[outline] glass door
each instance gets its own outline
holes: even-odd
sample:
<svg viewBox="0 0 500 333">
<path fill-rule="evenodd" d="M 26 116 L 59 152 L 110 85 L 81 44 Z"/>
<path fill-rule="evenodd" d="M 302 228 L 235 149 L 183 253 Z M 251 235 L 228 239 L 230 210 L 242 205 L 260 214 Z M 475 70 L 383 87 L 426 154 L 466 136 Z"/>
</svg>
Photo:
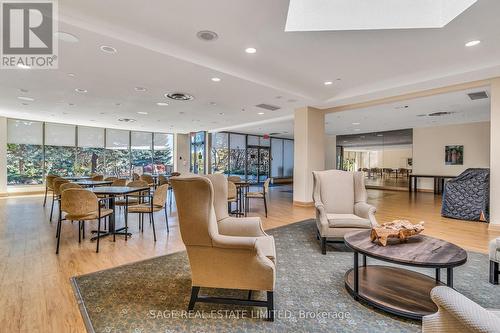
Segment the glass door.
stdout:
<svg viewBox="0 0 500 333">
<path fill-rule="evenodd" d="M 262 147 L 248 146 L 247 151 L 247 179 L 249 182 L 260 183 L 265 181 L 269 177 L 270 167 L 270 147 Z"/>
</svg>

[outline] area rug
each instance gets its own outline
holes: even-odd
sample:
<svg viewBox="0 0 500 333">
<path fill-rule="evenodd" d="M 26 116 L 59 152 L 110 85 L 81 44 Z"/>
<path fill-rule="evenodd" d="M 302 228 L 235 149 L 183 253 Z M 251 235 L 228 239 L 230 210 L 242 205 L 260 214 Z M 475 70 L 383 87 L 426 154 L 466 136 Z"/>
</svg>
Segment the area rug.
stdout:
<svg viewBox="0 0 500 333">
<path fill-rule="evenodd" d="M 321 254 L 315 231 L 315 221 L 309 220 L 274 229 L 268 232 L 275 237 L 277 254 L 277 267 L 275 297 L 276 318 L 273 323 L 261 319 L 259 308 L 245 308 L 236 306 L 196 303 L 195 312 L 189 314 L 185 312 L 189 300 L 191 283 L 189 263 L 185 252 L 180 252 L 73 278 L 72 282 L 89 332 L 132 332 L 136 333 L 157 332 L 352 332 L 419 332 L 421 328 L 420 322 L 400 319 L 353 300 L 344 288 L 344 273 L 352 267 L 352 255 L 342 243 L 330 246 L 326 256 Z M 488 259 L 486 255 L 469 252 L 468 263 L 455 269 L 455 289 L 485 307 L 500 308 L 500 287 L 488 284 Z M 203 289 L 199 293 L 244 298 L 248 293 L 224 290 Z M 420 271 L 433 276 L 433 270 L 420 269 Z M 254 297 L 265 299 L 265 294 L 254 293 Z M 369 265 L 376 261 L 369 258 Z"/>
</svg>

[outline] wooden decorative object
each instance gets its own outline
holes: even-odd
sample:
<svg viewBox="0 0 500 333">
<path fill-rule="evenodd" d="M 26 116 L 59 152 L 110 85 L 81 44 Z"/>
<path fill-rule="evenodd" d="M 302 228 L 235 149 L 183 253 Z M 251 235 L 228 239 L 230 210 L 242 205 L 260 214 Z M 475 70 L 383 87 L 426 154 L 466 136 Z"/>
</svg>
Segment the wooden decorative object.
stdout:
<svg viewBox="0 0 500 333">
<path fill-rule="evenodd" d="M 378 227 L 372 228 L 370 236 L 372 242 L 378 241 L 383 247 L 387 245 L 388 238 L 399 238 L 400 241 L 406 241 L 410 237 L 417 234 L 421 233 L 424 229 L 424 221 L 417 224 L 413 224 L 409 221 L 405 220 L 394 220 L 394 221 L 385 223 Z"/>
</svg>

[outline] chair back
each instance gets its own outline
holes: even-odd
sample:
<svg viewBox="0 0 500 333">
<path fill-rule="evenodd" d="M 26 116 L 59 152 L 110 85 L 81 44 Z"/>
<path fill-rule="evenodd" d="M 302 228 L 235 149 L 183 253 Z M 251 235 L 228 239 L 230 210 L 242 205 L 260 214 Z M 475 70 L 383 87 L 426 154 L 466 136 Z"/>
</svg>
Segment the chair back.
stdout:
<svg viewBox="0 0 500 333">
<path fill-rule="evenodd" d="M 351 172 L 336 170 L 328 170 L 324 171 L 313 171 L 313 178 L 314 182 L 313 189 L 313 199 L 315 203 L 322 203 L 325 207 L 327 213 L 350 214 L 354 213 L 354 204 L 360 202 L 366 202 L 367 198 L 367 194 L 364 182 L 364 175 L 360 172 Z"/>
<path fill-rule="evenodd" d="M 140 175 L 136 173 L 133 173 L 132 176 L 132 180 L 136 181 L 134 180 L 140 180 Z"/>
<path fill-rule="evenodd" d="M 96 175 L 92 176 L 91 180 L 94 181 L 100 181 L 104 180 L 104 176 L 102 175 Z"/>
<path fill-rule="evenodd" d="M 117 177 L 111 176 L 113 177 L 107 177 L 103 180 L 108 181 L 113 181 L 118 180 L 118 177 Z"/>
<path fill-rule="evenodd" d="M 140 179 L 147 182 L 149 186 L 150 185 L 154 184 L 154 179 L 151 175 L 147 174 L 142 174 L 144 175 L 140 176 Z"/>
<path fill-rule="evenodd" d="M 271 180 L 271 178 L 267 178 L 264 183 L 263 186 L 263 190 L 264 194 L 267 194 L 269 191 L 269 187 Z"/>
<path fill-rule="evenodd" d="M 46 187 L 49 189 L 53 189 L 53 183 L 54 179 L 59 178 L 57 175 L 52 174 L 48 174 L 46 177 Z"/>
<path fill-rule="evenodd" d="M 181 173 L 177 172 L 172 172 L 171 175 L 171 177 L 176 177 L 181 176 Z"/>
<path fill-rule="evenodd" d="M 88 190 L 72 188 L 73 189 L 68 189 L 62 192 L 61 203 L 61 210 L 69 214 L 77 216 L 82 216 L 98 211 L 99 207 L 98 200 L 97 196 L 92 192 Z"/>
<path fill-rule="evenodd" d="M 70 181 L 63 178 L 57 177 L 59 178 L 54 179 L 53 184 L 53 188 L 55 196 L 56 195 L 61 195 L 61 192 L 60 187 L 62 184 L 69 183 Z"/>
<path fill-rule="evenodd" d="M 167 177 L 163 175 L 159 175 L 158 178 L 158 185 L 168 184 L 169 183 Z"/>
<path fill-rule="evenodd" d="M 228 181 L 230 181 L 234 183 L 241 182 L 242 178 L 241 180 L 241 177 L 237 176 L 229 176 L 227 177 Z"/>
<path fill-rule="evenodd" d="M 69 183 L 65 183 L 61 184 L 59 189 L 60 193 L 64 192 L 66 190 L 74 188 L 81 189 L 82 187 L 76 183 L 68 182 Z"/>
<path fill-rule="evenodd" d="M 222 174 L 209 174 L 204 177 L 209 179 L 211 183 L 214 193 L 214 197 L 213 202 L 216 218 L 216 220 L 219 221 L 228 217 L 228 205 L 227 201 L 231 198 L 236 198 L 236 187 L 234 183 L 228 181 L 226 177 Z"/>
<path fill-rule="evenodd" d="M 158 186 L 153 195 L 153 204 L 157 206 L 161 206 L 162 208 L 165 206 L 167 198 L 167 194 L 169 185 L 167 184 L 163 184 L 165 185 Z"/>
<path fill-rule="evenodd" d="M 214 207 L 214 192 L 211 181 L 207 178 L 198 176 L 196 177 L 177 177 L 169 179 L 172 184 L 176 200 L 179 225 L 182 239 L 189 253 L 189 247 L 198 246 L 212 247 L 212 235 L 218 234 L 216 218 Z"/>
<path fill-rule="evenodd" d="M 148 183 L 142 180 L 135 180 L 130 182 L 126 185 L 129 187 L 148 187 Z"/>
<path fill-rule="evenodd" d="M 127 179 L 116 179 L 116 181 L 115 179 L 111 185 L 112 186 L 126 186 L 127 182 Z"/>
</svg>

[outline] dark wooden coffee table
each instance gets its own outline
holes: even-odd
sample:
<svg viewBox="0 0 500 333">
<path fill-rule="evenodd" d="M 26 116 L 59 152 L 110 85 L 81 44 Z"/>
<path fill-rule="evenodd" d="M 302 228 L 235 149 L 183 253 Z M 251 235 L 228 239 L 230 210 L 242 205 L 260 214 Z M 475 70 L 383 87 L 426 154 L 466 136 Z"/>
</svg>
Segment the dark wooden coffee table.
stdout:
<svg viewBox="0 0 500 333">
<path fill-rule="evenodd" d="M 464 264 L 467 260 L 467 254 L 465 250 L 449 242 L 424 235 L 413 236 L 403 243 L 395 239 L 390 239 L 386 247 L 372 242 L 370 238 L 370 230 L 349 233 L 345 237 L 345 244 L 354 251 L 354 268 L 345 273 L 345 287 L 354 298 L 390 313 L 407 318 L 420 319 L 424 316 L 436 312 L 437 308 L 430 298 L 430 292 L 433 287 L 440 285 L 445 285 L 440 278 L 441 269 L 447 269 L 447 278 L 446 285 L 453 288 L 453 268 Z M 398 267 L 379 265 L 367 265 L 366 256 L 401 265 L 431 268 L 435 268 L 435 278 L 414 271 Z M 363 254 L 363 262 L 360 268 L 358 261 L 359 254 Z"/>
</svg>

